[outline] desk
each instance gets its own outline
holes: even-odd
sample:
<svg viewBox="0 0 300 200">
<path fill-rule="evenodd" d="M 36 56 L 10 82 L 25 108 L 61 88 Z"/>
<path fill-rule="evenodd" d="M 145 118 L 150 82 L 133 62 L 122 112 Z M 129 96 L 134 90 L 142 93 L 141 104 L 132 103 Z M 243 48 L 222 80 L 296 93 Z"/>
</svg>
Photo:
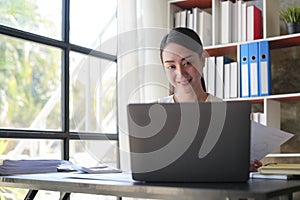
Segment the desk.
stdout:
<svg viewBox="0 0 300 200">
<path fill-rule="evenodd" d="M 30 189 L 25 199 L 33 199 L 38 190 L 60 191 L 66 194 L 62 199 L 68 199 L 70 193 L 82 193 L 103 195 L 107 195 L 142 198 L 169 199 L 195 199 L 216 200 L 223 199 L 225 200 L 250 199 L 262 200 L 280 196 L 285 196 L 279 199 L 292 199 L 292 193 L 295 192 L 300 191 L 300 180 L 274 180 L 252 179 L 245 183 L 147 183 L 131 181 L 129 174 L 125 174 L 124 177 L 129 177 L 122 180 L 114 177 L 120 175 L 111 174 L 111 179 L 102 180 L 84 179 L 70 178 L 70 173 L 58 173 L 34 174 L 6 176 L 0 176 L 0 186 L 7 187 Z"/>
</svg>

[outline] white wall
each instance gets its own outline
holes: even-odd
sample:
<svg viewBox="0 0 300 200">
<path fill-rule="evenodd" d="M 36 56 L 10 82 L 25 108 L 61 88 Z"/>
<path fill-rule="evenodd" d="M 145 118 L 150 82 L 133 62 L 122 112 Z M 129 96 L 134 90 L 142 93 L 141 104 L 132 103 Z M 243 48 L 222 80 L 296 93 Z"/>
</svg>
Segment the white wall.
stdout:
<svg viewBox="0 0 300 200">
<path fill-rule="evenodd" d="M 167 32 L 167 0 L 119 0 L 118 3 L 118 106 L 119 112 L 118 116 L 119 122 L 119 131 L 121 168 L 125 170 L 130 169 L 129 158 L 129 150 L 127 132 L 127 112 L 126 107 L 129 102 L 151 102 L 156 100 L 161 97 L 169 95 L 168 86 L 159 56 L 159 45 L 162 38 Z"/>
</svg>

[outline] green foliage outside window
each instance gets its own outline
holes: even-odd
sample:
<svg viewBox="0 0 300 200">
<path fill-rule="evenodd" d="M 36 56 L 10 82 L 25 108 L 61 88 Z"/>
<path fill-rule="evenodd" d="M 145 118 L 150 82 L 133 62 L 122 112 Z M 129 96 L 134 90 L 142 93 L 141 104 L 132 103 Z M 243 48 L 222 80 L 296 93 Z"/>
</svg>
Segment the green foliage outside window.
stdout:
<svg viewBox="0 0 300 200">
<path fill-rule="evenodd" d="M 25 128 L 29 128 L 36 116 L 41 110 L 55 89 L 60 86 L 60 81 L 61 51 L 57 49 L 18 39 L 2 35 L 0 35 L 0 123 L 0 127 Z M 0 23 L 4 25 L 13 25 L 17 28 L 31 29 L 37 28 L 42 24 L 46 28 L 53 29 L 52 24 L 37 12 L 37 6 L 31 1 L 15 0 L 13 1 L 0 1 L 0 12 L 1 14 Z M 54 113 L 47 120 L 47 126 L 53 129 L 57 129 L 60 124 L 60 109 L 60 104 L 52 112 Z"/>
</svg>

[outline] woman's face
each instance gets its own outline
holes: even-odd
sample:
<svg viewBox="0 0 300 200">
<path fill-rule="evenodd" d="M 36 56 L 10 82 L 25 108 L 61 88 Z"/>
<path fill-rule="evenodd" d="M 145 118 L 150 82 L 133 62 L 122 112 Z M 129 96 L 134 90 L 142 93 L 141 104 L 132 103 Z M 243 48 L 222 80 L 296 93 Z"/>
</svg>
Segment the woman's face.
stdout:
<svg viewBox="0 0 300 200">
<path fill-rule="evenodd" d="M 170 84 L 174 86 L 177 92 L 195 92 L 202 87 L 201 84 L 201 80 L 202 72 L 204 64 L 204 59 L 199 57 L 199 54 L 188 49 L 182 46 L 175 43 L 169 43 L 165 48 L 162 53 L 162 57 L 163 63 L 167 78 Z"/>
</svg>

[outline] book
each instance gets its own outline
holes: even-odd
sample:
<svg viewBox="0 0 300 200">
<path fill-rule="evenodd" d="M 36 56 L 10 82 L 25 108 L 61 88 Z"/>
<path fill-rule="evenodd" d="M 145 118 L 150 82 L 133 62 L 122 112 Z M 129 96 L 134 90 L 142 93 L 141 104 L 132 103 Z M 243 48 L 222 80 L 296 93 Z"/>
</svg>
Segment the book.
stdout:
<svg viewBox="0 0 300 200">
<path fill-rule="evenodd" d="M 230 65 L 230 84 L 229 82 L 230 90 L 230 98 L 237 98 L 238 96 L 239 87 L 238 82 L 239 78 L 238 73 L 238 63 L 236 62 L 231 62 Z"/>
<path fill-rule="evenodd" d="M 230 79 L 231 81 L 230 74 L 231 70 L 230 69 L 230 63 L 226 63 L 228 64 L 224 64 L 224 99 L 229 99 L 230 97 Z"/>
<path fill-rule="evenodd" d="M 182 10 L 184 11 L 180 11 L 180 27 L 187 27 L 187 18 L 188 12 L 187 14 L 188 10 Z"/>
<path fill-rule="evenodd" d="M 187 23 L 186 27 L 192 29 L 193 29 L 194 21 L 193 23 L 194 18 L 193 20 L 193 14 L 191 10 L 188 10 L 187 13 Z"/>
<path fill-rule="evenodd" d="M 254 179 L 270 179 L 287 180 L 296 179 L 300 179 L 300 175 L 296 175 L 280 174 L 262 174 L 259 172 L 250 172 L 249 174 L 249 178 Z"/>
<path fill-rule="evenodd" d="M 204 46 L 208 46 L 212 44 L 212 15 L 209 13 L 203 10 L 200 12 L 199 13 L 199 18 L 198 33 L 202 41 Z"/>
<path fill-rule="evenodd" d="M 232 26 L 232 17 L 233 3 L 230 1 L 221 1 L 221 6 L 220 4 L 221 12 L 220 19 L 221 25 L 221 29 L 220 42 L 222 44 L 226 44 L 231 42 L 232 32 L 233 31 Z"/>
<path fill-rule="evenodd" d="M 259 39 L 261 39 L 263 35 L 262 30 L 262 12 L 258 7 L 254 5 L 249 5 L 251 6 L 247 6 L 247 40 L 249 41 Z"/>
<path fill-rule="evenodd" d="M 203 68 L 203 75 L 201 76 L 203 76 L 206 88 L 205 88 L 207 92 L 208 90 L 208 57 L 206 57 L 205 60 L 205 64 Z"/>
<path fill-rule="evenodd" d="M 241 17 L 242 15 L 241 20 L 241 41 L 239 42 L 243 42 L 247 41 L 247 2 L 242 2 L 241 9 Z"/>
<path fill-rule="evenodd" d="M 258 172 L 260 172 L 262 174 L 277 174 L 294 175 L 299 175 L 300 177 L 300 164 L 279 164 L 275 163 L 273 164 L 265 165 L 259 168 L 258 167 Z"/>
<path fill-rule="evenodd" d="M 216 84 L 216 71 L 215 60 L 215 56 L 209 56 L 207 62 L 208 60 L 207 65 L 207 92 L 213 95 L 217 94 L 216 93 L 216 88 L 215 90 Z"/>
<path fill-rule="evenodd" d="M 219 98 L 223 99 L 224 97 L 224 65 L 229 63 L 233 61 L 233 60 L 225 56 L 216 56 L 215 59 L 215 64 L 216 62 L 215 69 L 216 69 L 215 74 L 215 95 Z"/>
<path fill-rule="evenodd" d="M 197 7 L 195 7 L 192 9 L 193 21 L 193 30 L 198 33 L 199 36 L 199 30 L 200 18 L 199 20 L 200 14 L 199 14 L 201 11 L 201 9 Z"/>
<path fill-rule="evenodd" d="M 237 14 L 236 12 L 237 24 L 237 42 L 241 42 L 242 40 L 242 22 L 243 24 L 242 19 L 243 19 L 242 16 L 243 18 L 242 13 L 242 5 L 243 1 L 241 0 L 237 0 L 236 3 L 236 10 Z"/>
</svg>

